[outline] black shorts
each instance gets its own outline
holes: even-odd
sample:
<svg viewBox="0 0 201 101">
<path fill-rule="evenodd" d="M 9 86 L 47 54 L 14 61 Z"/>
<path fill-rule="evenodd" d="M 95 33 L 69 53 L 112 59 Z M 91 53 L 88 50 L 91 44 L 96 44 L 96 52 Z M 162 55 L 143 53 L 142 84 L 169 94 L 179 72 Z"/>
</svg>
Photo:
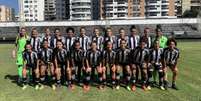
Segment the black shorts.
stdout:
<svg viewBox="0 0 201 101">
<path fill-rule="evenodd" d="M 176 64 L 167 64 L 168 67 L 172 69 L 175 68 Z"/>
<path fill-rule="evenodd" d="M 162 68 L 162 64 L 154 64 L 153 66 L 154 68 L 152 69 L 157 70 L 161 70 Z"/>
<path fill-rule="evenodd" d="M 118 65 L 122 67 L 125 67 L 130 65 L 127 63 L 119 63 Z"/>
<path fill-rule="evenodd" d="M 26 68 L 29 69 L 27 68 L 36 69 L 37 67 L 37 65 L 35 64 L 26 64 Z"/>
<path fill-rule="evenodd" d="M 64 63 L 58 63 L 58 68 L 66 68 L 66 64 Z"/>
</svg>

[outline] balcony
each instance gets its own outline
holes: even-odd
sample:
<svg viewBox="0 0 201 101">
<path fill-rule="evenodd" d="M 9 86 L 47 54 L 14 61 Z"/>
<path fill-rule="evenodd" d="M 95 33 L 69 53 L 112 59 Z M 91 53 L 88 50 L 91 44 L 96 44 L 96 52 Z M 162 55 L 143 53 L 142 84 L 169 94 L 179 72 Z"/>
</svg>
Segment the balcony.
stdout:
<svg viewBox="0 0 201 101">
<path fill-rule="evenodd" d="M 72 3 L 76 3 L 87 2 L 91 3 L 91 0 L 72 0 Z"/>
</svg>

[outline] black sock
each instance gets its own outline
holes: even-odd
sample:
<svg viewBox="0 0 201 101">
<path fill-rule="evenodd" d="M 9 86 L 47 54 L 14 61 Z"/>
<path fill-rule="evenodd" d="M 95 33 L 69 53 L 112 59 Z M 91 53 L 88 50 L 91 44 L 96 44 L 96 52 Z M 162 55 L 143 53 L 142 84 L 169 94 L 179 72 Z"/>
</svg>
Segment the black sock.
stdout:
<svg viewBox="0 0 201 101">
<path fill-rule="evenodd" d="M 126 79 L 126 85 L 129 85 L 131 79 L 131 75 L 129 74 L 127 74 Z"/>
<path fill-rule="evenodd" d="M 161 71 L 159 71 L 159 86 L 162 86 L 163 85 L 163 81 L 164 73 Z"/>
<path fill-rule="evenodd" d="M 36 78 L 35 83 L 37 86 L 39 84 L 40 80 L 39 78 Z"/>
<path fill-rule="evenodd" d="M 61 80 L 60 79 L 58 80 L 57 78 L 56 82 L 59 86 L 61 84 Z"/>
<path fill-rule="evenodd" d="M 120 73 L 116 73 L 116 79 L 117 85 L 120 85 Z"/>
<path fill-rule="evenodd" d="M 24 85 L 28 84 L 27 83 L 27 78 L 24 78 L 23 76 L 22 80 Z"/>
<path fill-rule="evenodd" d="M 102 74 L 103 73 L 98 73 L 99 83 L 100 84 L 102 84 L 103 83 Z"/>
<path fill-rule="evenodd" d="M 40 79 L 41 84 L 44 84 L 45 82 L 45 76 L 41 76 Z"/>
</svg>

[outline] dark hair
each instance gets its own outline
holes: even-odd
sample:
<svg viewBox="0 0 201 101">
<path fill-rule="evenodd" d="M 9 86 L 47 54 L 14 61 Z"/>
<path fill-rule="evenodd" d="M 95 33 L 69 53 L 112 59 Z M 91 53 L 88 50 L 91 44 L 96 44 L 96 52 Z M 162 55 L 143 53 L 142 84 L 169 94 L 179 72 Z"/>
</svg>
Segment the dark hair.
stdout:
<svg viewBox="0 0 201 101">
<path fill-rule="evenodd" d="M 56 30 L 60 31 L 60 29 L 59 28 L 55 28 L 54 33 L 56 33 Z"/>
<path fill-rule="evenodd" d="M 131 33 L 132 29 L 137 29 L 135 25 L 133 25 L 130 27 L 130 31 Z"/>
<path fill-rule="evenodd" d="M 177 46 L 177 42 L 176 39 L 172 38 L 170 38 L 169 40 L 168 38 L 167 45 L 168 47 L 171 43 L 172 42 L 176 43 L 175 44 L 175 46 Z"/>
<path fill-rule="evenodd" d="M 44 42 L 48 42 L 48 40 L 46 39 L 44 40 L 43 40 L 42 44 L 44 44 Z"/>
<path fill-rule="evenodd" d="M 160 28 L 156 28 L 155 31 L 158 32 L 163 30 Z"/>
<path fill-rule="evenodd" d="M 107 30 L 112 30 L 112 28 L 111 27 L 107 27 L 106 29 L 105 27 L 105 33 L 104 37 L 107 37 Z"/>
<path fill-rule="evenodd" d="M 119 31 L 120 32 L 122 30 L 126 30 L 124 28 L 120 28 Z"/>
<path fill-rule="evenodd" d="M 69 26 L 66 30 L 67 34 L 70 30 L 71 31 L 74 33 L 74 28 L 70 27 Z"/>
<path fill-rule="evenodd" d="M 82 29 L 86 30 L 86 28 L 84 27 L 80 27 L 80 32 Z"/>
<path fill-rule="evenodd" d="M 34 28 L 32 28 L 31 33 L 32 34 L 34 30 L 38 31 L 37 30 L 34 26 Z"/>
<path fill-rule="evenodd" d="M 92 41 L 90 45 L 91 47 L 94 42 L 97 46 L 97 44 L 96 41 Z"/>
</svg>

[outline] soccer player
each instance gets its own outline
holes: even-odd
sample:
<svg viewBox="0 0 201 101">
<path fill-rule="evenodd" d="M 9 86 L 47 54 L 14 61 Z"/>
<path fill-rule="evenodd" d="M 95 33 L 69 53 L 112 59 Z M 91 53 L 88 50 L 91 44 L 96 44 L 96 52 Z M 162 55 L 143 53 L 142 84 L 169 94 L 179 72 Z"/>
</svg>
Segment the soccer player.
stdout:
<svg viewBox="0 0 201 101">
<path fill-rule="evenodd" d="M 98 49 L 97 51 L 97 47 L 96 42 L 92 42 L 91 45 L 91 49 L 87 51 L 86 59 L 87 65 L 87 67 L 90 67 L 92 69 L 91 78 L 92 81 L 95 81 L 96 75 L 95 76 L 95 71 L 96 69 L 98 73 L 99 83 L 99 87 L 101 90 L 102 76 L 102 72 L 101 57 L 101 53 Z"/>
<path fill-rule="evenodd" d="M 161 90 L 165 90 L 165 88 L 163 86 L 163 82 L 164 72 L 162 66 L 162 58 L 163 50 L 164 49 L 160 48 L 160 43 L 157 39 L 156 41 L 155 39 L 153 47 L 150 51 L 150 63 L 148 67 L 148 74 L 147 89 L 150 90 L 151 88 L 151 82 L 153 71 L 157 71 L 159 76 L 159 86 Z"/>
<path fill-rule="evenodd" d="M 23 51 L 25 50 L 25 46 L 27 41 L 29 38 L 27 34 L 26 29 L 24 27 L 20 29 L 20 32 L 17 37 L 15 43 L 15 49 L 13 50 L 13 54 L 12 54 L 13 56 L 11 57 L 15 58 L 16 56 L 16 63 L 18 68 L 17 69 L 19 78 L 18 76 L 18 83 L 20 84 L 22 80 L 22 76 L 23 62 Z"/>
<path fill-rule="evenodd" d="M 96 42 L 97 48 L 98 50 L 102 51 L 103 49 L 103 43 L 104 39 L 100 34 L 100 32 L 98 28 L 95 28 L 94 31 L 94 35 L 92 37 L 91 41 L 92 41 Z"/>
<path fill-rule="evenodd" d="M 117 84 L 116 89 L 119 89 L 120 85 L 119 87 L 120 83 L 120 71 L 122 68 L 124 72 L 125 70 L 125 76 L 123 76 L 127 78 L 125 78 L 126 80 L 126 84 L 127 88 L 126 86 L 127 90 L 131 91 L 129 90 L 131 90 L 129 86 L 129 84 L 131 76 L 131 72 L 129 64 L 129 58 L 130 50 L 126 48 L 126 40 L 122 39 L 120 42 L 120 46 L 118 50 L 117 48 L 116 57 L 116 76 Z"/>
<path fill-rule="evenodd" d="M 46 29 L 45 27 L 45 34 L 42 38 L 42 42 L 44 42 L 44 40 L 47 40 L 48 42 L 48 47 L 51 47 L 51 42 L 52 38 L 51 34 L 51 30 L 47 27 Z"/>
<path fill-rule="evenodd" d="M 107 41 L 106 44 L 106 50 L 103 51 L 102 56 L 102 64 L 104 69 L 105 67 L 106 69 L 106 70 L 105 72 L 103 68 L 103 80 L 104 81 L 105 81 L 104 83 L 103 81 L 104 85 L 106 83 L 105 79 L 106 79 L 106 76 L 107 72 L 106 72 L 109 67 L 110 71 L 110 72 L 112 84 L 112 88 L 115 88 L 116 84 L 116 67 L 115 65 L 116 53 L 117 52 L 113 51 L 113 43 L 111 41 Z"/>
<path fill-rule="evenodd" d="M 160 46 L 160 48 L 166 48 L 167 46 L 167 41 L 168 41 L 167 37 L 163 35 L 162 30 L 161 28 L 156 28 L 155 33 L 156 31 L 156 35 L 155 40 L 159 40 Z"/>
<path fill-rule="evenodd" d="M 131 50 L 130 59 L 132 74 L 132 81 L 131 79 L 132 83 L 132 91 L 135 91 L 136 89 L 136 72 L 137 68 L 139 68 L 141 72 L 142 85 L 142 89 L 145 90 L 147 90 L 146 86 L 147 78 L 147 67 L 149 60 L 149 51 L 146 47 L 145 49 L 146 42 L 142 41 L 140 41 L 140 43 L 138 47 L 133 50 Z"/>
<path fill-rule="evenodd" d="M 61 79 L 63 83 L 65 82 L 66 78 L 67 75 L 66 75 L 69 71 L 70 70 L 66 68 L 70 66 L 69 65 L 67 57 L 67 53 L 65 49 L 63 47 L 63 43 L 61 41 L 57 41 L 56 46 L 56 51 L 54 51 L 54 63 L 56 68 L 55 69 L 56 77 L 56 81 L 57 85 L 55 86 L 60 87 L 61 85 Z M 53 88 L 55 88 L 54 86 Z"/>
<path fill-rule="evenodd" d="M 85 54 L 83 49 L 81 48 L 79 40 L 76 40 L 74 43 L 73 47 L 69 54 L 70 55 L 69 62 L 70 60 L 70 64 L 72 71 L 72 78 L 74 81 L 75 77 L 75 74 L 77 74 L 77 80 L 80 85 L 81 83 L 81 73 L 82 73 L 81 71 L 83 66 L 84 66 L 83 62 L 84 58 L 84 54 Z"/>
<path fill-rule="evenodd" d="M 36 52 L 32 50 L 32 48 L 31 44 L 27 43 L 26 45 L 26 49 L 23 53 L 24 64 L 23 71 L 23 88 L 22 88 L 23 90 L 27 88 L 27 70 L 32 69 L 32 72 L 34 73 L 31 73 L 36 75 L 34 75 L 36 79 L 34 82 L 35 84 L 35 89 L 38 90 L 39 88 L 39 80 L 40 82 L 39 78 L 40 74 L 39 76 L 39 64 L 38 57 Z"/>
<path fill-rule="evenodd" d="M 68 53 L 72 48 L 73 44 L 74 43 L 76 39 L 75 35 L 74 28 L 70 27 L 66 29 L 67 37 L 66 36 L 65 46 Z"/>
<path fill-rule="evenodd" d="M 80 37 L 79 35 L 78 39 L 80 42 L 81 48 L 86 52 L 90 47 L 91 40 L 90 39 L 86 34 L 86 29 L 83 27 L 81 27 L 80 30 Z"/>
<path fill-rule="evenodd" d="M 134 49 L 139 45 L 139 43 L 140 37 L 139 37 L 137 28 L 135 26 L 131 26 L 130 31 L 130 35 L 128 39 L 128 45 L 129 49 L 133 50 Z"/>
<path fill-rule="evenodd" d="M 31 35 L 30 42 L 33 49 L 33 51 L 38 52 L 39 52 L 41 44 L 41 40 L 39 36 L 37 35 L 39 34 L 36 28 L 33 28 L 31 32 Z"/>
<path fill-rule="evenodd" d="M 151 49 L 152 44 L 152 40 L 150 36 L 149 37 L 150 31 L 150 30 L 147 26 L 144 30 L 144 32 L 142 36 L 140 37 L 140 41 L 146 42 L 145 43 L 145 47 L 149 49 L 150 47 Z"/>
<path fill-rule="evenodd" d="M 174 39 L 169 39 L 167 43 L 168 47 L 164 49 L 163 56 L 163 66 L 165 71 L 164 84 L 165 89 L 169 88 L 167 86 L 167 73 L 166 75 L 167 71 L 167 67 L 169 67 L 172 71 L 173 75 L 172 80 L 172 88 L 176 90 L 178 90 L 178 87 L 176 85 L 176 81 L 178 73 L 177 62 L 178 64 L 179 55 L 180 53 L 178 48 L 176 48 L 177 44 L 176 40 Z"/>
<path fill-rule="evenodd" d="M 65 39 L 62 35 L 59 28 L 56 28 L 54 31 L 54 36 L 52 38 L 51 43 L 51 47 L 52 49 L 56 48 L 56 45 L 57 41 L 61 41 L 64 45 L 65 41 Z"/>
<path fill-rule="evenodd" d="M 104 48 L 106 48 L 108 40 L 109 41 L 111 42 L 113 46 L 112 45 L 113 49 L 116 49 L 116 44 L 115 40 L 116 42 L 116 37 L 113 35 L 112 28 L 107 28 L 105 33 L 104 40 L 104 44 L 105 44 Z"/>
<path fill-rule="evenodd" d="M 55 70 L 53 64 L 53 50 L 49 48 L 49 43 L 48 43 L 49 41 L 48 40 L 44 40 L 42 44 L 44 45 L 42 47 L 38 54 L 38 56 L 40 63 L 40 68 L 39 66 L 40 72 L 40 78 L 41 84 L 43 84 L 45 83 L 45 80 L 46 72 L 48 72 L 47 70 L 49 67 L 51 76 L 51 81 L 55 80 L 55 76 L 54 78 L 55 73 L 54 70 Z M 40 89 L 43 89 L 43 85 L 42 85 L 41 85 Z"/>
<path fill-rule="evenodd" d="M 126 42 L 126 48 L 127 46 L 128 41 L 127 43 L 128 39 L 128 36 L 127 38 L 126 33 L 124 29 L 122 28 L 120 28 L 119 31 L 119 35 L 120 35 L 117 39 L 116 41 L 117 45 L 116 45 L 118 49 L 120 46 L 120 44 L 121 40 L 125 40 Z"/>
</svg>

